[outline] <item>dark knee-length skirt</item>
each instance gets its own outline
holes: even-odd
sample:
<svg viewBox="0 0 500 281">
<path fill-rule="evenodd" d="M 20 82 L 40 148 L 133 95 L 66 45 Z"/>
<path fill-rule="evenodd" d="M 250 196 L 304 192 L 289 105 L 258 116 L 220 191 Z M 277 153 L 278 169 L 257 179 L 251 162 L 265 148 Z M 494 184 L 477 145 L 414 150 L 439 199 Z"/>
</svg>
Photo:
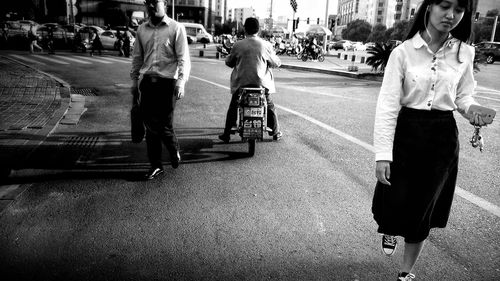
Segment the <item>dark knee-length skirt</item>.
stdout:
<svg viewBox="0 0 500 281">
<path fill-rule="evenodd" d="M 457 176 L 459 151 L 458 132 L 452 111 L 431 111 L 417 110 L 403 107 L 399 114 L 396 127 L 393 149 L 393 161 L 390 166 L 391 170 L 391 187 L 377 182 L 372 203 L 372 211 L 375 221 L 379 224 L 378 232 L 385 234 L 405 237 L 405 242 L 414 243 L 422 241 L 428 237 L 430 229 L 437 227 L 444 228 L 448 220 L 453 199 Z"/>
</svg>

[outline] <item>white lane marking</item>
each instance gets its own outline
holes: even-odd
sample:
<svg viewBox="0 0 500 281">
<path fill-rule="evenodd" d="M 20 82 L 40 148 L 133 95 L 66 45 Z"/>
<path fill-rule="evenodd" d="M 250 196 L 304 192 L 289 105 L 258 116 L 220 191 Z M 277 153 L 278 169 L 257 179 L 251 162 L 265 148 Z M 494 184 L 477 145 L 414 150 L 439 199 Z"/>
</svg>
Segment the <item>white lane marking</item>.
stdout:
<svg viewBox="0 0 500 281">
<path fill-rule="evenodd" d="M 45 63 L 30 59 L 26 57 L 18 55 L 12 54 L 8 55 L 10 56 L 21 60 L 25 60 L 24 61 L 37 64 L 46 65 Z"/>
<path fill-rule="evenodd" d="M 293 114 L 321 127 L 328 131 L 348 140 L 364 148 L 373 153 L 375 152 L 373 145 L 371 145 L 360 140 L 334 128 L 311 117 L 288 108 L 275 104 L 275 108 L 276 107 Z M 500 208 L 494 204 L 463 189 L 456 185 L 456 194 L 464 199 L 477 206 L 489 212 L 498 217 L 500 217 Z M 190 76 L 196 79 L 218 86 L 225 89 L 229 89 L 228 87 L 217 83 L 215 83 L 201 78 Z"/>
<path fill-rule="evenodd" d="M 490 212 L 498 217 L 500 217 L 500 208 L 497 206 L 487 201 L 482 198 L 475 195 L 467 191 L 456 186 L 456 194 L 461 197 L 468 201 L 473 203 Z"/>
<path fill-rule="evenodd" d="M 56 59 L 51 58 L 51 57 L 40 55 L 41 56 L 37 56 L 37 58 L 49 61 L 57 64 L 67 65 L 70 63 L 66 62 Z"/>
<path fill-rule="evenodd" d="M 374 152 L 374 150 L 373 146 L 345 133 L 315 119 L 306 115 L 285 107 L 281 106 L 275 104 L 275 107 L 277 107 L 283 110 L 293 114 L 306 120 L 312 123 L 317 125 L 322 128 L 348 140 L 368 150 L 369 151 Z"/>
<path fill-rule="evenodd" d="M 493 89 L 481 86 L 477 86 L 475 90 L 477 91 L 475 92 L 484 92 L 490 94 L 499 95 L 500 97 L 500 91 L 498 90 Z"/>
<path fill-rule="evenodd" d="M 105 61 L 98 59 L 89 57 L 79 56 L 74 56 L 77 57 L 80 59 L 88 60 L 89 61 L 101 63 L 106 64 L 110 64 L 113 62 Z"/>
<path fill-rule="evenodd" d="M 74 58 L 63 56 L 57 55 L 53 56 L 56 57 L 60 59 L 65 59 L 70 61 L 79 63 L 84 64 L 92 64 L 92 63 L 85 61 Z"/>
<path fill-rule="evenodd" d="M 128 60 L 120 59 L 108 57 L 101 57 L 102 59 L 114 62 L 117 62 L 129 64 L 131 62 Z"/>
<path fill-rule="evenodd" d="M 483 99 L 490 100 L 498 102 L 500 102 L 500 99 L 491 98 L 477 95 L 476 95 L 473 97 Z"/>
<path fill-rule="evenodd" d="M 224 89 L 230 90 L 230 88 L 221 84 L 220 84 L 213 82 L 194 76 L 191 75 L 190 77 L 194 78 L 207 83 L 220 87 Z"/>
</svg>

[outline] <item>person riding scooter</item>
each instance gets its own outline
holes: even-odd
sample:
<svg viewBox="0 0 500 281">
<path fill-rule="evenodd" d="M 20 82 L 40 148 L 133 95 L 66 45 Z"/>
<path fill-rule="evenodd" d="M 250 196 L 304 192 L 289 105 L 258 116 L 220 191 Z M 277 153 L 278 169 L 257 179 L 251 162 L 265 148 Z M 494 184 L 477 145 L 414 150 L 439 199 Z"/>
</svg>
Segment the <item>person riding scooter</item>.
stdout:
<svg viewBox="0 0 500 281">
<path fill-rule="evenodd" d="M 318 46 L 316 38 L 315 37 L 311 39 L 310 39 L 307 47 L 308 51 L 313 59 L 316 60 L 317 60 L 319 52 L 319 46 Z"/>
<path fill-rule="evenodd" d="M 280 66 L 281 62 L 275 53 L 271 44 L 258 36 L 259 28 L 259 21 L 255 18 L 250 17 L 245 20 L 244 26 L 246 38 L 235 43 L 229 55 L 225 61 L 226 65 L 234 69 L 231 74 L 231 90 L 232 98 L 227 112 L 224 133 L 219 135 L 219 139 L 226 143 L 230 140 L 231 129 L 235 125 L 237 118 L 237 108 L 240 90 L 243 87 L 258 85 L 266 89 L 267 109 L 268 115 L 267 122 L 267 127 L 272 128 L 269 134 L 273 136 L 273 140 L 281 140 L 282 134 L 279 127 L 278 120 L 273 101 L 271 99 L 270 94 L 276 92 L 275 85 L 271 68 Z"/>
</svg>

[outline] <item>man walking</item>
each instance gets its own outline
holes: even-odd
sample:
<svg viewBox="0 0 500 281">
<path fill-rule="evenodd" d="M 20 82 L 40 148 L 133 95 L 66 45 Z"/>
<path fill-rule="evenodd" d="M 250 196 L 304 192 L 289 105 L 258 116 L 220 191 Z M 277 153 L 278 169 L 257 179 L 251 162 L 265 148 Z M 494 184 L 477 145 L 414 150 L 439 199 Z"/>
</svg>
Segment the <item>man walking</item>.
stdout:
<svg viewBox="0 0 500 281">
<path fill-rule="evenodd" d="M 239 96 L 239 89 L 243 87 L 259 85 L 266 89 L 267 108 L 268 112 L 267 125 L 272 130 L 269 134 L 273 136 L 273 140 L 279 140 L 283 137 L 279 127 L 278 120 L 273 101 L 271 99 L 270 94 L 276 92 L 273 74 L 271 68 L 278 67 L 281 65 L 280 59 L 275 54 L 272 44 L 258 37 L 259 23 L 256 18 L 247 18 L 244 24 L 246 38 L 235 43 L 230 53 L 225 62 L 227 66 L 233 68 L 231 75 L 231 90 L 232 98 L 227 113 L 224 133 L 219 135 L 219 139 L 226 143 L 230 141 L 231 128 L 235 125 L 237 118 L 237 103 Z"/>
<path fill-rule="evenodd" d="M 131 76 L 133 83 L 131 90 L 134 103 L 140 103 L 141 112 L 146 128 L 146 134 L 147 152 L 151 168 L 144 178 L 150 180 L 155 178 L 164 172 L 161 157 L 163 143 L 170 154 L 172 168 L 177 168 L 181 159 L 179 151 L 179 145 L 173 127 L 174 110 L 177 101 L 184 96 L 184 87 L 189 75 L 191 66 L 186 33 L 184 26 L 178 23 L 166 15 L 167 4 L 165 0 L 146 0 L 145 3 L 150 17 L 149 21 L 142 24 L 138 29 L 132 57 L 132 63 Z"/>
</svg>

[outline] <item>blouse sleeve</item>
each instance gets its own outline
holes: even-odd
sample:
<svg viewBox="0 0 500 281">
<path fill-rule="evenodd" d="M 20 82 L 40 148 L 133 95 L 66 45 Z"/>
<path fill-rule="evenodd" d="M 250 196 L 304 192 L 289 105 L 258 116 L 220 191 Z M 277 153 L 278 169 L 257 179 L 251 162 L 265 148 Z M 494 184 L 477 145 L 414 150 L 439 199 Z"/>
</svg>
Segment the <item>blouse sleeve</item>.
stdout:
<svg viewBox="0 0 500 281">
<path fill-rule="evenodd" d="M 473 95 L 475 87 L 475 82 L 473 74 L 473 64 L 475 53 L 474 48 L 465 44 L 463 52 L 466 53 L 466 68 L 464 72 L 461 77 L 457 86 L 457 93 L 455 103 L 457 107 L 457 111 L 464 116 L 472 104 L 479 104 L 474 100 Z"/>
<path fill-rule="evenodd" d="M 399 47 L 393 50 L 386 65 L 385 72 L 377 103 L 376 109 L 374 129 L 374 144 L 376 161 L 384 160 L 388 161 L 392 161 L 392 152 L 394 136 L 398 114 L 401 108 L 401 104 L 400 102 L 403 90 L 404 70 L 404 59 L 403 44 Z"/>
</svg>

